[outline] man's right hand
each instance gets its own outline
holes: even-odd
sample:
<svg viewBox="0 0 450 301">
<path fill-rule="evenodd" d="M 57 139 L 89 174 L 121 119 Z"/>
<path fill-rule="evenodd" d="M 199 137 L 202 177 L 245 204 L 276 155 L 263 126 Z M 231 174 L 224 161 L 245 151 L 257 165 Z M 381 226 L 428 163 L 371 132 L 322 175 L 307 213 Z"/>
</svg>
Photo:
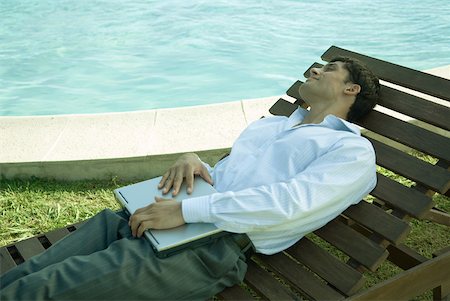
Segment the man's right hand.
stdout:
<svg viewBox="0 0 450 301">
<path fill-rule="evenodd" d="M 202 163 L 197 155 L 193 153 L 188 153 L 179 157 L 175 163 L 169 169 L 163 176 L 158 186 L 159 189 L 163 189 L 163 195 L 169 192 L 172 187 L 173 189 L 172 196 L 176 196 L 179 192 L 181 186 L 184 180 L 186 180 L 187 189 L 187 193 L 191 194 L 193 189 L 194 177 L 195 175 L 199 175 L 206 181 L 212 185 L 213 183 L 212 179 L 207 169 Z"/>
</svg>

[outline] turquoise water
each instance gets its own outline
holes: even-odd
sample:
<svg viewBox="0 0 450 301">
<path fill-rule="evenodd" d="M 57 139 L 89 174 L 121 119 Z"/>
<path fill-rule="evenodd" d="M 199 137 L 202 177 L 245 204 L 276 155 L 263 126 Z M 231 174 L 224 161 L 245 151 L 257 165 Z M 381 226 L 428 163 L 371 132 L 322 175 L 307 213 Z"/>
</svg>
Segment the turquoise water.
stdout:
<svg viewBox="0 0 450 301">
<path fill-rule="evenodd" d="M 425 69 L 450 64 L 450 0 L 319 1 L 205 0 L 168 0 L 162 1 L 124 0 L 6 0 L 0 2 L 0 115 L 31 115 L 112 112 L 196 105 L 283 94 L 286 90 L 321 53 L 333 44 L 418 69 Z"/>
</svg>

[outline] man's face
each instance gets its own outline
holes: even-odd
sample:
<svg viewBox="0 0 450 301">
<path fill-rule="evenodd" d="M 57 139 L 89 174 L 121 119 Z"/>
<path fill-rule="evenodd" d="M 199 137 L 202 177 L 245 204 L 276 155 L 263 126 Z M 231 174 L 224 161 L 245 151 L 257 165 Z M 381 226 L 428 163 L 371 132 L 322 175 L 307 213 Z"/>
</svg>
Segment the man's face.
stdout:
<svg viewBox="0 0 450 301">
<path fill-rule="evenodd" d="M 325 65 L 321 68 L 312 68 L 310 71 L 310 76 L 306 81 L 299 89 L 299 93 L 306 102 L 329 101 L 336 100 L 342 94 L 349 83 L 349 73 L 344 66 L 344 62 L 336 61 Z"/>
</svg>

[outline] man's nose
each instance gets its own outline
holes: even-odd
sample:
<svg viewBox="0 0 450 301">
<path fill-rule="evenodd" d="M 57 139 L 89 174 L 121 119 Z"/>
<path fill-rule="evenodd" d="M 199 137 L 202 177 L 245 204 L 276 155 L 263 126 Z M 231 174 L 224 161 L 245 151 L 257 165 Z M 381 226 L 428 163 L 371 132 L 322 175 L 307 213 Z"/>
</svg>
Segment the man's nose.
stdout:
<svg viewBox="0 0 450 301">
<path fill-rule="evenodd" d="M 320 71 L 318 68 L 311 68 L 310 71 L 310 76 L 319 75 Z"/>
</svg>

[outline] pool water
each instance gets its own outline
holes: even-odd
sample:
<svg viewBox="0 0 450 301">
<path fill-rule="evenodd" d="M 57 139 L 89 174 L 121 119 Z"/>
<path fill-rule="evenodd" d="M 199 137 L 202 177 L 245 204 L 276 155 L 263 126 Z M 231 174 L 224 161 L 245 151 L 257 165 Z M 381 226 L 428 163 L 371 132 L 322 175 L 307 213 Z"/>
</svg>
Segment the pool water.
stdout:
<svg viewBox="0 0 450 301">
<path fill-rule="evenodd" d="M 247 0 L 215 0 L 169 0 L 165 1 L 123 0 L 9 0 L 0 2 L 0 116 L 112 112 L 174 107 L 214 103 L 282 94 L 332 44 L 418 69 L 426 69 L 450 64 L 450 1 L 442 0 L 405 1 L 401 0 L 366 1 L 362 0 L 339 1 Z"/>
</svg>

